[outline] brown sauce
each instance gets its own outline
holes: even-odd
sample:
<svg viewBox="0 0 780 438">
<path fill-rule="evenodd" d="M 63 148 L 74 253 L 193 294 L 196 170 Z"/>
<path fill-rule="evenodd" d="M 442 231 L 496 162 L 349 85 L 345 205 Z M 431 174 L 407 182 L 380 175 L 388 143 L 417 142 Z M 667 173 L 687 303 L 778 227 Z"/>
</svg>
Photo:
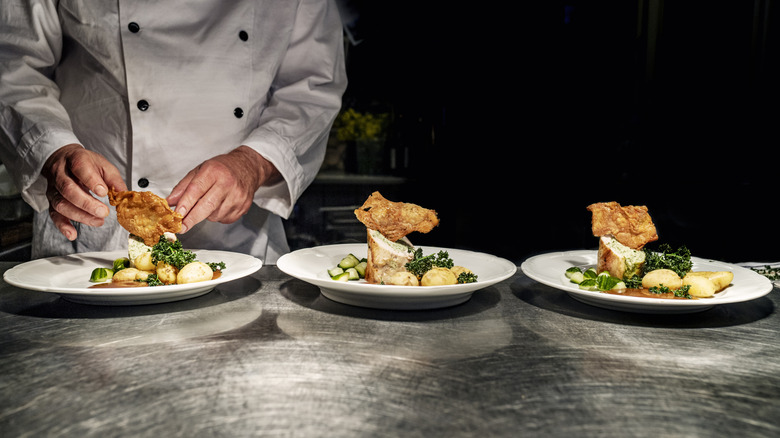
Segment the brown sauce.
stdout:
<svg viewBox="0 0 780 438">
<path fill-rule="evenodd" d="M 695 297 L 688 298 L 675 296 L 673 293 L 653 293 L 648 290 L 650 289 L 640 288 L 628 288 L 624 289 L 605 291 L 605 293 L 624 296 L 629 296 L 651 298 L 674 299 L 698 299 Z"/>
<path fill-rule="evenodd" d="M 149 285 L 145 282 L 130 280 L 126 280 L 124 281 L 115 281 L 96 284 L 88 287 L 91 288 L 119 288 L 140 287 L 144 287 Z"/>
</svg>

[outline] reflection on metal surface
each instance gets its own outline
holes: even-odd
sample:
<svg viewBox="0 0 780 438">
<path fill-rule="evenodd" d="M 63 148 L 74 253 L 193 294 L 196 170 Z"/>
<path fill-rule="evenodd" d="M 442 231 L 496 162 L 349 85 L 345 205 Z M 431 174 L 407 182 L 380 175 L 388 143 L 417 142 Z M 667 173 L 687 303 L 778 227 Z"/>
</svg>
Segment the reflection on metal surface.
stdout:
<svg viewBox="0 0 780 438">
<path fill-rule="evenodd" d="M 70 346 L 111 347 L 154 344 L 186 340 L 230 331 L 251 323 L 260 316 L 262 309 L 257 303 L 246 302 L 245 297 L 259 289 L 260 281 L 252 277 L 246 277 L 219 286 L 208 294 L 178 303 L 169 303 L 154 305 L 110 307 L 75 304 L 51 294 L 19 290 L 19 295 L 0 303 L 0 311 L 44 318 L 55 318 L 49 324 L 41 326 L 32 325 L 25 330 L 6 333 L 16 340 Z"/>
</svg>

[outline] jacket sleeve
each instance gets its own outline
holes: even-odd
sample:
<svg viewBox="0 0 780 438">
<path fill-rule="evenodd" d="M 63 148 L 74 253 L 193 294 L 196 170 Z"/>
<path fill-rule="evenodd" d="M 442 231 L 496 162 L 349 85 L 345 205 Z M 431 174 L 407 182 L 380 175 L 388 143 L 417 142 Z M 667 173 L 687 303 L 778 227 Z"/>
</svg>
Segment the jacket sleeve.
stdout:
<svg viewBox="0 0 780 438">
<path fill-rule="evenodd" d="M 45 196 L 46 182 L 40 174 L 46 159 L 59 147 L 72 143 L 79 143 L 72 130 L 68 115 L 59 101 L 59 90 L 53 80 L 53 72 L 60 60 L 62 47 L 62 34 L 54 2 L 45 0 L 7 0 L 0 15 L 0 158 L 8 169 L 23 197 L 35 210 L 41 211 L 49 207 Z"/>
<path fill-rule="evenodd" d="M 323 160 L 330 128 L 341 106 L 341 99 L 347 83 L 344 61 L 343 34 L 338 9 L 333 1 L 303 0 L 299 6 L 289 46 L 274 80 L 267 106 L 261 116 L 259 126 L 250 133 L 244 144 L 257 151 L 276 166 L 283 178 L 283 182 L 267 187 L 263 187 L 255 194 L 255 203 L 283 217 L 288 217 L 294 204 L 305 189 L 314 179 Z"/>
</svg>

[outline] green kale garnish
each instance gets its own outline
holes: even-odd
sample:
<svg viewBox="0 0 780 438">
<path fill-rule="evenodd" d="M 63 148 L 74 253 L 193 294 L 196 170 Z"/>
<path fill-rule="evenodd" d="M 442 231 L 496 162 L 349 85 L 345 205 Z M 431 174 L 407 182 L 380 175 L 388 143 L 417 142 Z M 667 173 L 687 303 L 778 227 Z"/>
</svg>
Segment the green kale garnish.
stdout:
<svg viewBox="0 0 780 438">
<path fill-rule="evenodd" d="M 405 264 L 405 268 L 414 275 L 420 278 L 429 270 L 434 267 L 452 268 L 454 264 L 447 251 L 440 251 L 436 254 L 424 256 L 421 248 L 415 250 L 413 259 Z"/>
<path fill-rule="evenodd" d="M 684 277 L 692 268 L 691 254 L 687 247 L 683 245 L 674 252 L 669 244 L 660 244 L 657 252 L 645 249 L 646 258 L 643 270 L 646 273 L 658 269 L 669 269 L 677 273 L 680 277 Z"/>
<path fill-rule="evenodd" d="M 189 263 L 195 261 L 196 255 L 192 252 L 188 250 L 184 250 L 180 241 L 178 240 L 170 241 L 163 236 L 161 236 L 159 242 L 152 247 L 152 260 L 155 264 L 161 261 L 180 269 Z"/>
</svg>

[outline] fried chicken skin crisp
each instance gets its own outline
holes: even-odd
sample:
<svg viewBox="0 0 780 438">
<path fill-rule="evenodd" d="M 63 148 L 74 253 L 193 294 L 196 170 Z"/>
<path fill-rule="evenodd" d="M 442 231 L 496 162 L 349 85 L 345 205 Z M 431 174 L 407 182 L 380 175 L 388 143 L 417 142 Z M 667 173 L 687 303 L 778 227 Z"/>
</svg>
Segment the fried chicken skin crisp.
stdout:
<svg viewBox="0 0 780 438">
<path fill-rule="evenodd" d="M 656 228 L 646 206 L 622 206 L 616 202 L 603 202 L 589 205 L 587 209 L 592 212 L 592 234 L 597 237 L 612 236 L 622 244 L 633 249 L 641 249 L 648 243 L 658 239 Z"/>
<path fill-rule="evenodd" d="M 413 232 L 427 233 L 439 224 L 437 213 L 433 210 L 424 208 L 412 203 L 396 202 L 389 201 L 378 192 L 373 192 L 368 198 L 363 205 L 354 211 L 357 219 L 370 229 L 378 231 L 391 241 L 396 241 Z"/>
<path fill-rule="evenodd" d="M 165 199 L 158 196 L 151 192 L 123 191 L 117 192 L 113 188 L 108 193 L 109 203 L 116 208 L 118 221 L 122 227 L 132 234 L 140 237 L 147 246 L 154 246 L 165 232 L 178 233 L 182 226 L 182 215 L 173 211 Z"/>
</svg>

